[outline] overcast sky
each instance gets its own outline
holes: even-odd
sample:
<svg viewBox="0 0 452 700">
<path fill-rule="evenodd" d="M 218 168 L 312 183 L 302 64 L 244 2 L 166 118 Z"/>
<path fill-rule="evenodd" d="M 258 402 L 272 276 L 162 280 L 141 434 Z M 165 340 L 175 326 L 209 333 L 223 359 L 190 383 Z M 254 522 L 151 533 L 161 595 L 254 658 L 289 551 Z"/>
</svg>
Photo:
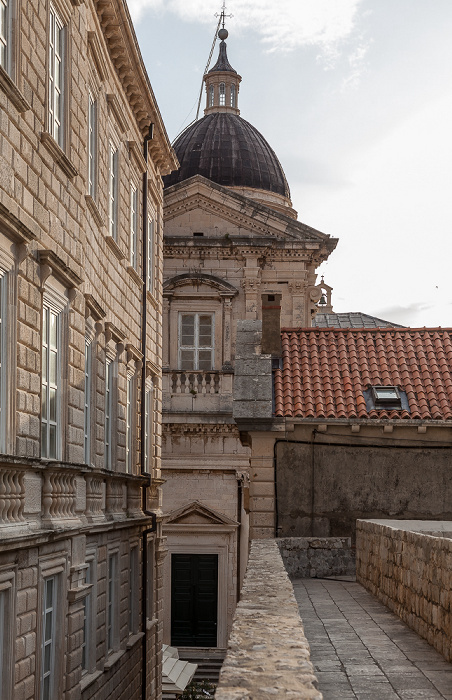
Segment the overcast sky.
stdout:
<svg viewBox="0 0 452 700">
<path fill-rule="evenodd" d="M 230 0 L 227 5 L 229 37 L 227 41 L 229 61 L 243 78 L 238 102 L 242 117 L 253 124 L 269 142 L 283 165 L 299 220 L 340 240 L 336 249 L 320 270 L 333 288 L 334 311 L 361 311 L 410 326 L 452 327 L 452 0 Z M 171 141 L 195 116 L 201 82 L 213 39 L 221 0 L 129 0 L 129 6 L 148 73 Z M 216 45 L 212 66 L 219 52 Z"/>
</svg>

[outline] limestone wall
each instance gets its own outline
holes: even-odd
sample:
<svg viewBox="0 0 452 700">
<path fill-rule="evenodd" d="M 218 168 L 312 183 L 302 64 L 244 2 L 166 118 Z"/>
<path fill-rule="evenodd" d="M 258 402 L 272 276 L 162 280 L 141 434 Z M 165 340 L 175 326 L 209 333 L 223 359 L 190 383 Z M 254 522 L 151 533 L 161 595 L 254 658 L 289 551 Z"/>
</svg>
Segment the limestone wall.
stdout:
<svg viewBox="0 0 452 700">
<path fill-rule="evenodd" d="M 318 578 L 330 576 L 353 576 L 355 572 L 355 551 L 351 548 L 351 538 L 332 537 L 328 538 L 295 537 L 293 538 L 281 538 L 276 540 L 280 550 L 287 573 L 292 578 Z"/>
<path fill-rule="evenodd" d="M 437 649 L 448 661 L 452 661 L 452 628 L 451 619 L 452 597 L 452 523 L 448 523 L 449 528 L 445 528 L 441 522 L 403 521 L 361 521 L 357 522 L 357 580 L 421 636 Z"/>
<path fill-rule="evenodd" d="M 315 687 L 317 682 L 310 659 L 309 645 L 305 637 L 292 587 L 286 572 L 275 540 L 253 540 L 251 546 L 248 567 L 241 593 L 241 599 L 237 607 L 225 661 L 221 670 L 219 683 L 215 696 L 217 700 L 250 700 L 255 697 L 261 700 L 272 700 L 277 697 L 291 698 L 295 700 L 322 700 L 322 695 Z"/>
</svg>

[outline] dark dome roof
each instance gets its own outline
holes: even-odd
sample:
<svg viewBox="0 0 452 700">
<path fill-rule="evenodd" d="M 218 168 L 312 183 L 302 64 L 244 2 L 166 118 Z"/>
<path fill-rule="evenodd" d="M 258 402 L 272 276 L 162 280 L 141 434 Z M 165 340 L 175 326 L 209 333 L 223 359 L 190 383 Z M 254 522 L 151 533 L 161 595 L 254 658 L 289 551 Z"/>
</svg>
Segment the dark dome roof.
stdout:
<svg viewBox="0 0 452 700">
<path fill-rule="evenodd" d="M 290 200 L 290 191 L 282 168 L 275 153 L 260 133 L 249 123 L 236 114 L 219 112 L 208 114 L 188 127 L 176 140 L 173 146 L 180 164 L 180 169 L 163 178 L 166 188 L 196 175 L 201 175 L 222 186 L 255 188 L 279 194 Z"/>
</svg>

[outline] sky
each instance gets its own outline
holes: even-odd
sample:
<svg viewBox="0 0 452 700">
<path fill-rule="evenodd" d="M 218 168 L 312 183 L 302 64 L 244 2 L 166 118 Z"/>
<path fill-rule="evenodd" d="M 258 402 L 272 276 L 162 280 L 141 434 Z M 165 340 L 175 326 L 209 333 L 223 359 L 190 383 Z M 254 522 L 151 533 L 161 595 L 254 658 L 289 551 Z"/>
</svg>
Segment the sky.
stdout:
<svg viewBox="0 0 452 700">
<path fill-rule="evenodd" d="M 240 115 L 255 126 L 264 136 L 278 156 L 290 186 L 293 205 L 303 223 L 339 239 L 338 247 L 318 271 L 333 288 L 333 306 L 335 312 L 360 311 L 410 327 L 452 327 L 452 0 L 260 0 L 228 0 L 226 6 L 228 36 L 227 45 L 229 61 L 242 77 L 239 99 Z M 143 57 L 171 142 L 195 117 L 202 80 L 223 0 L 127 0 Z M 216 44 L 211 65 L 217 60 L 218 48 Z M 205 100 L 203 92 L 200 114 L 202 118 Z"/>
</svg>

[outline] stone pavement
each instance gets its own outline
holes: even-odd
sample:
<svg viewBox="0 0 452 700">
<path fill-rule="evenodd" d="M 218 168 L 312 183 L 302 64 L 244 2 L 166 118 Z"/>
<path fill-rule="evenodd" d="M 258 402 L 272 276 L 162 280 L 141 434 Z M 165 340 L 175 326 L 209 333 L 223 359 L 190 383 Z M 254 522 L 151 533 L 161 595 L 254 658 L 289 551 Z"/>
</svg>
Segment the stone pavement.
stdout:
<svg viewBox="0 0 452 700">
<path fill-rule="evenodd" d="M 324 700 L 436 700 L 443 699 L 452 700 L 452 665 L 369 593 L 359 584 L 353 581 L 325 579 L 297 579 L 292 581 L 307 639 L 311 649 L 311 658 Z"/>
</svg>

